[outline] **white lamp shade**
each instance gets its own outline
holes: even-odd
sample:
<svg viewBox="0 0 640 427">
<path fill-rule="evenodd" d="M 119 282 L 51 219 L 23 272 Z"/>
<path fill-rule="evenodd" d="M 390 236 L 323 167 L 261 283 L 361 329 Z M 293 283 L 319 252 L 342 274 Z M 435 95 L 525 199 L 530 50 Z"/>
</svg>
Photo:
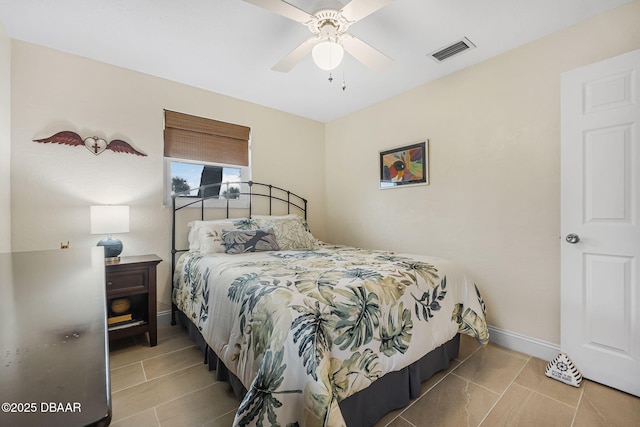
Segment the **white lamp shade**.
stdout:
<svg viewBox="0 0 640 427">
<path fill-rule="evenodd" d="M 344 54 L 344 48 L 339 44 L 330 40 L 326 40 L 314 45 L 312 52 L 312 57 L 317 66 L 322 69 L 328 71 L 335 69 L 342 61 Z"/>
<path fill-rule="evenodd" d="M 90 213 L 91 219 L 91 234 L 112 234 L 129 232 L 129 206 L 90 206 L 91 211 Z"/>
</svg>

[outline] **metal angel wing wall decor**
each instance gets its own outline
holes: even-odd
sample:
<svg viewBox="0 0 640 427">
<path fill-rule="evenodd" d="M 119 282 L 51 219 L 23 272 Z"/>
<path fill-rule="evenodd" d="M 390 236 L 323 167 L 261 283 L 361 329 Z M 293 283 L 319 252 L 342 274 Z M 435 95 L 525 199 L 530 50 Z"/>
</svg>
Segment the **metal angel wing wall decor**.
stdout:
<svg viewBox="0 0 640 427">
<path fill-rule="evenodd" d="M 84 139 L 76 133 L 71 131 L 62 131 L 46 138 L 32 140 L 35 142 L 44 143 L 54 143 L 75 146 L 84 146 L 91 152 L 96 155 L 100 154 L 106 150 L 111 150 L 115 152 L 119 152 L 128 153 L 140 156 L 147 156 L 147 155 L 135 149 L 128 143 L 124 141 L 116 139 L 108 143 L 104 139 L 94 136 L 90 136 Z"/>
</svg>

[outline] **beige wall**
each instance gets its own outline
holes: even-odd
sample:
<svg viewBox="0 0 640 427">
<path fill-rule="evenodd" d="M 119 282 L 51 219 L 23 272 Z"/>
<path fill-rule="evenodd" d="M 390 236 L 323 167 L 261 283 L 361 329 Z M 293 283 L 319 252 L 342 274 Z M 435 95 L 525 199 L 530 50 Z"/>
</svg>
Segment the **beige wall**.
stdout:
<svg viewBox="0 0 640 427">
<path fill-rule="evenodd" d="M 102 237 L 89 234 L 89 206 L 95 204 L 130 204 L 131 233 L 119 235 L 124 245 L 123 255 L 156 253 L 166 261 L 159 265 L 159 300 L 168 303 L 170 299 L 170 209 L 163 207 L 163 108 L 250 126 L 252 130 L 252 159 L 253 179 L 286 188 L 309 199 L 309 222 L 313 232 L 320 238 L 324 238 L 324 124 L 195 88 L 41 47 L 14 40 L 12 46 L 12 158 L 11 179 L 13 251 L 59 248 L 61 242 L 70 241 L 72 247 L 92 247 Z M 149 155 L 145 158 L 106 150 L 97 157 L 82 147 L 35 143 L 33 139 L 46 137 L 62 130 L 75 131 L 84 137 L 96 135 L 110 141 L 116 138 L 122 139 Z"/>
<path fill-rule="evenodd" d="M 11 41 L 1 23 L 0 24 L 0 252 L 9 252 L 11 248 L 10 183 L 10 156 L 11 150 L 10 135 L 10 122 L 11 118 L 10 105 L 10 87 Z"/>
<path fill-rule="evenodd" d="M 612 12 L 325 125 L 205 91 L 17 41 L 12 43 L 11 176 L 13 250 L 56 248 L 69 239 L 73 247 L 92 246 L 99 238 L 89 234 L 89 206 L 98 203 L 125 203 L 131 205 L 131 232 L 122 236 L 126 255 L 155 252 L 165 260 L 160 266 L 160 300 L 169 302 L 170 211 L 162 206 L 162 109 L 166 108 L 250 126 L 253 134 L 253 179 L 289 188 L 309 198 L 310 222 L 314 234 L 325 241 L 451 257 L 472 272 L 483 291 L 488 306 L 490 324 L 503 329 L 550 342 L 559 343 L 559 236 L 560 177 L 559 81 L 561 72 L 640 47 L 640 0 Z M 378 150 L 427 139 L 431 140 L 431 186 L 378 191 Z M 108 139 L 122 138 L 150 156 L 142 158 L 108 151 L 95 157 L 82 148 L 33 143 L 33 139 L 48 136 L 60 130 L 74 130 L 84 136 L 95 134 Z M 6 38 L 0 34 L 0 64 L 7 64 Z M 8 111 L 0 113 L 0 135 L 7 129 Z M 9 150 L 0 137 L 0 150 Z"/>
<path fill-rule="evenodd" d="M 481 289 L 488 307 L 488 320 L 495 327 L 553 343 L 560 343 L 560 72 L 640 48 L 640 2 L 636 1 L 615 11 L 509 52 L 326 125 L 326 176 L 328 239 L 334 242 L 442 256 L 456 260 L 471 272 Z M 379 150 L 430 139 L 430 186 L 382 190 L 377 189 Z"/>
</svg>

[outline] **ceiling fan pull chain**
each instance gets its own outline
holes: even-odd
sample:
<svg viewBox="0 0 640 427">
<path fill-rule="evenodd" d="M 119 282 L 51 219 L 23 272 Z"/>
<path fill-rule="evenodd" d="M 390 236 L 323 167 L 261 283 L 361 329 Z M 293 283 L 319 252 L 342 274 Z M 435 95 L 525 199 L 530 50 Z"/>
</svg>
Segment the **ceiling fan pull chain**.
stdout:
<svg viewBox="0 0 640 427">
<path fill-rule="evenodd" d="M 342 68 L 343 76 L 342 87 L 343 93 L 346 89 L 346 85 L 345 72 L 346 65 L 347 64 L 343 63 Z"/>
</svg>

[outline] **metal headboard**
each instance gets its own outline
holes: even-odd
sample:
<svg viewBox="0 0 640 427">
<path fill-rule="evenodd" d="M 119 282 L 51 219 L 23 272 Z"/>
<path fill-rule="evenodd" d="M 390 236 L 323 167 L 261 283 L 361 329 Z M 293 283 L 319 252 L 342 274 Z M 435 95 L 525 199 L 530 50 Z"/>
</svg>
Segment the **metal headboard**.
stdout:
<svg viewBox="0 0 640 427">
<path fill-rule="evenodd" d="M 252 181 L 244 182 L 229 182 L 212 184 L 176 193 L 172 198 L 172 267 L 171 272 L 172 276 L 171 285 L 172 311 L 171 325 L 176 325 L 175 315 L 177 308 L 173 302 L 174 275 L 176 264 L 176 255 L 180 252 L 186 252 L 189 248 L 176 248 L 176 221 L 177 213 L 186 208 L 199 208 L 199 220 L 204 220 L 207 212 L 214 211 L 219 214 L 223 208 L 225 212 L 225 218 L 229 218 L 232 211 L 238 210 L 245 213 L 244 217 L 251 218 L 253 214 L 271 215 L 277 207 L 285 207 L 287 214 L 297 213 L 307 220 L 307 200 L 296 194 L 276 186 Z M 228 193 L 231 187 L 237 188 L 238 183 L 241 191 L 234 193 L 234 198 L 229 198 L 219 195 L 221 188 L 226 188 Z M 256 200 L 267 200 L 267 212 L 253 212 Z M 235 207 L 231 205 L 244 196 L 248 198 L 248 206 Z M 224 206 L 206 207 L 206 200 L 221 200 Z M 198 189 L 198 196 L 191 195 Z"/>
</svg>

